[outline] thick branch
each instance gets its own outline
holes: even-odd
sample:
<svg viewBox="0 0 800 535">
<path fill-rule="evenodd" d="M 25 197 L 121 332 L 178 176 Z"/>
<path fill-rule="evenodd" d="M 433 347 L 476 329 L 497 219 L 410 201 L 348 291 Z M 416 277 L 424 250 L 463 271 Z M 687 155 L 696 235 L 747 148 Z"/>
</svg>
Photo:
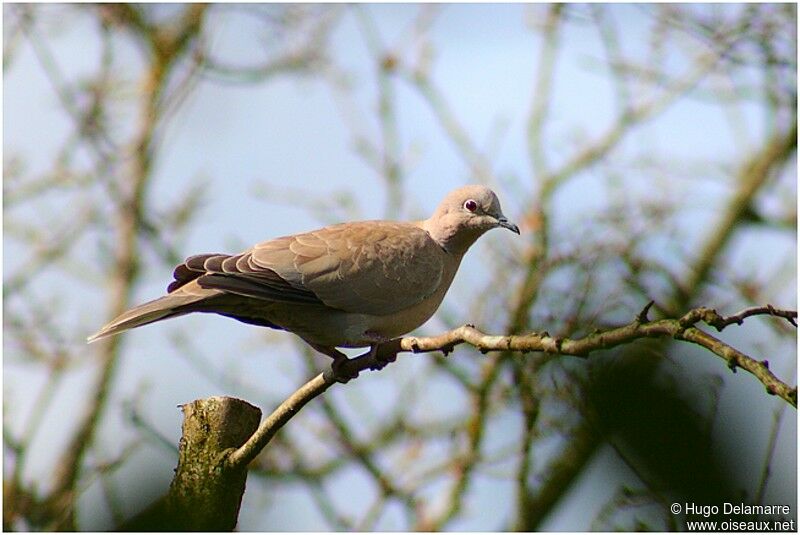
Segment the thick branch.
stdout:
<svg viewBox="0 0 800 535">
<path fill-rule="evenodd" d="M 178 530 L 232 530 L 237 523 L 239 508 L 244 491 L 247 472 L 243 469 L 219 470 L 226 449 L 239 447 L 254 432 L 262 411 L 241 400 L 222 397 L 196 401 L 183 406 L 184 420 L 178 467 L 169 491 L 168 504 L 169 519 Z"/>
<path fill-rule="evenodd" d="M 242 467 L 228 467 L 225 463 L 228 454 L 243 444 L 254 432 L 261 416 L 261 411 L 243 400 L 227 397 L 212 397 L 195 401 L 181 406 L 184 416 L 179 451 L 178 465 L 167 495 L 153 504 L 144 511 L 120 527 L 124 531 L 232 531 L 236 526 L 248 471 Z"/>
</svg>

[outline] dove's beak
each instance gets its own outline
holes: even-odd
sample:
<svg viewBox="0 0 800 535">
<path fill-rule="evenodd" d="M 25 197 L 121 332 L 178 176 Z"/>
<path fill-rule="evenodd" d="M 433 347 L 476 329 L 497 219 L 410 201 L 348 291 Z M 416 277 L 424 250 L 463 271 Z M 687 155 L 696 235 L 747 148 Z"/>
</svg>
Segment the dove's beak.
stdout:
<svg viewBox="0 0 800 535">
<path fill-rule="evenodd" d="M 516 224 L 509 222 L 505 216 L 501 216 L 497 218 L 498 226 L 510 230 L 515 233 L 519 235 L 520 233 L 519 227 Z"/>
</svg>

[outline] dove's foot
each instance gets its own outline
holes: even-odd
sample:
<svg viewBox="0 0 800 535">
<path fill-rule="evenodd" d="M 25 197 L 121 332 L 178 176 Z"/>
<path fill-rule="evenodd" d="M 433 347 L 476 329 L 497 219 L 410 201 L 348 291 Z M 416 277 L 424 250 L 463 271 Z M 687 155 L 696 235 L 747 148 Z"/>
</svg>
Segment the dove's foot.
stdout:
<svg viewBox="0 0 800 535">
<path fill-rule="evenodd" d="M 382 369 L 388 364 L 395 361 L 397 357 L 398 349 L 394 344 L 388 343 L 384 343 L 380 344 L 376 344 L 371 347 L 370 354 L 374 358 L 377 368 L 378 369 Z"/>
<path fill-rule="evenodd" d="M 331 371 L 335 380 L 340 383 L 344 384 L 358 377 L 359 372 L 353 361 L 352 361 L 345 355 L 341 353 L 341 357 L 334 358 L 334 359 L 331 365 Z"/>
<path fill-rule="evenodd" d="M 388 338 L 381 334 L 371 331 L 365 331 L 364 336 L 371 341 L 370 348 L 371 350 L 358 358 L 368 361 L 369 368 L 373 370 L 382 370 L 387 364 L 395 361 L 398 353 L 401 350 L 400 345 L 400 338 Z"/>
<path fill-rule="evenodd" d="M 382 370 L 387 364 L 395 361 L 399 350 L 399 346 L 396 339 L 395 340 L 384 338 L 379 339 L 381 340 L 375 342 L 370 345 L 370 350 L 366 353 L 358 357 L 358 359 L 367 361 L 371 370 Z"/>
<path fill-rule="evenodd" d="M 321 353 L 330 356 L 333 360 L 330 371 L 325 373 L 330 375 L 336 382 L 345 383 L 358 377 L 360 369 L 382 370 L 388 363 L 395 361 L 400 348 L 398 339 L 393 340 L 382 338 L 370 344 L 369 351 L 351 359 L 334 347 L 323 346 L 309 343 L 312 347 Z"/>
</svg>

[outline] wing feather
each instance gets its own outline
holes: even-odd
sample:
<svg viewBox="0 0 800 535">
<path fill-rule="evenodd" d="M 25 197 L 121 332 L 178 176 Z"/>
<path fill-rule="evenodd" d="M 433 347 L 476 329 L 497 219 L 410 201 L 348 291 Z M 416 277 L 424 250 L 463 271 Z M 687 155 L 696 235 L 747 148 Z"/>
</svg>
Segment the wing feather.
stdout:
<svg viewBox="0 0 800 535">
<path fill-rule="evenodd" d="M 388 315 L 417 304 L 435 292 L 441 281 L 444 269 L 444 252 L 425 231 L 412 224 L 372 221 L 338 225 L 299 235 L 283 237 L 261 243 L 239 255 L 207 254 L 190 257 L 174 270 L 175 279 L 168 288 L 170 292 L 195 279 L 201 287 L 225 291 L 254 298 L 280 302 L 316 304 L 350 312 L 377 315 Z"/>
<path fill-rule="evenodd" d="M 313 293 L 328 306 L 351 312 L 381 315 L 391 314 L 417 304 L 435 292 L 441 281 L 444 269 L 444 253 L 425 231 L 412 224 L 372 221 L 339 225 L 289 238 L 288 249 L 293 253 L 292 258 L 276 253 L 276 244 L 269 242 L 257 245 L 250 253 L 254 264 L 272 270 L 284 279 Z"/>
</svg>

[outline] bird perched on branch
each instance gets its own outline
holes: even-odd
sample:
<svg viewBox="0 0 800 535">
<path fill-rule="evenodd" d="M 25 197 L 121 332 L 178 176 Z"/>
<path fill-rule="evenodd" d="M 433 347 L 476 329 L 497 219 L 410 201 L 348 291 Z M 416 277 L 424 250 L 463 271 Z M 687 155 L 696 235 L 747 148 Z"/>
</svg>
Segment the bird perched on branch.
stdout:
<svg viewBox="0 0 800 535">
<path fill-rule="evenodd" d="M 338 224 L 313 231 L 262 242 L 239 254 L 203 254 L 190 257 L 176 268 L 166 295 L 125 312 L 88 338 L 89 342 L 150 323 L 194 312 L 208 312 L 230 317 L 246 323 L 293 332 L 318 351 L 334 358 L 334 368 L 348 359 L 337 347 L 370 347 L 372 352 L 381 344 L 411 331 L 426 322 L 439 307 L 468 248 L 484 233 L 493 228 L 502 227 L 519 234 L 519 229 L 503 215 L 497 195 L 485 186 L 473 185 L 456 189 L 447 195 L 428 220 L 413 222 L 369 221 Z"/>
</svg>

